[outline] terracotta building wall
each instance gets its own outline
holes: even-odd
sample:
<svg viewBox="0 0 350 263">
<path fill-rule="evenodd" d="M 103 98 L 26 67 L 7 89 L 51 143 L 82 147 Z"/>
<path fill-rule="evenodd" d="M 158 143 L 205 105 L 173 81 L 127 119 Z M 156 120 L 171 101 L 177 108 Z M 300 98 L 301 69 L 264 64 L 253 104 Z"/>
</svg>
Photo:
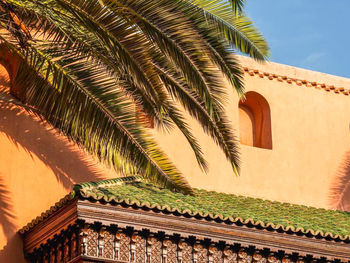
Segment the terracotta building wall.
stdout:
<svg viewBox="0 0 350 263">
<path fill-rule="evenodd" d="M 265 99 L 269 107 L 271 128 L 270 133 L 266 132 L 266 113 L 261 118 L 256 113 L 254 129 L 249 127 L 249 118 L 239 120 L 239 98 L 231 91 L 227 111 L 239 139 L 240 135 L 239 121 L 248 130 L 259 130 L 264 141 L 267 133 L 271 135 L 271 147 L 263 148 L 241 145 L 242 172 L 240 177 L 235 177 L 230 166 L 223 155 L 195 121 L 188 120 L 199 139 L 210 165 L 210 173 L 204 174 L 198 167 L 194 157 L 183 136 L 177 130 L 171 135 L 155 132 L 155 136 L 188 179 L 192 186 L 213 190 L 320 207 L 350 210 L 350 189 L 348 185 L 350 180 L 350 96 L 304 85 L 298 86 L 295 82 L 279 81 L 275 78 L 271 80 L 266 76 L 262 78 L 252 72 L 244 74 L 247 91 L 255 91 Z M 115 175 L 77 147 L 58 134 L 43 122 L 25 112 L 22 107 L 8 102 L 13 99 L 9 94 L 10 79 L 5 68 L 1 66 L 0 71 L 0 262 L 24 262 L 20 241 L 16 231 L 68 193 L 74 183 L 109 178 Z M 246 58 L 241 58 L 243 65 L 266 72 L 350 89 L 350 80 L 277 64 L 260 65 Z"/>
<path fill-rule="evenodd" d="M 35 117 L 26 113 L 21 106 L 17 106 L 12 102 L 19 103 L 9 93 L 10 80 L 7 70 L 0 64 L 0 262 L 10 263 L 14 262 L 19 263 L 24 262 L 22 250 L 22 242 L 16 231 L 46 210 L 70 191 L 75 183 L 85 181 L 105 179 L 114 176 L 112 172 L 100 164 L 84 152 L 61 136 L 60 136 L 46 124 Z"/>
<path fill-rule="evenodd" d="M 332 209 L 336 208 L 350 211 L 350 96 L 343 93 L 334 93 L 334 89 L 340 87 L 350 90 L 350 79 L 343 78 L 288 66 L 275 63 L 259 64 L 248 58 L 241 57 L 241 64 L 250 69 L 256 69 L 256 73 L 250 70 L 245 73 L 246 92 L 253 91 L 261 95 L 267 102 L 270 108 L 271 136 L 271 147 L 260 148 L 245 145 L 241 145 L 241 176 L 235 177 L 229 164 L 216 145 L 202 131 L 199 125 L 194 121 L 189 121 L 200 141 L 210 166 L 209 174 L 203 174 L 196 164 L 193 155 L 186 145 L 186 141 L 180 133 L 173 135 L 156 133 L 159 142 L 164 145 L 169 155 L 186 175 L 192 186 L 201 188 L 299 204 Z M 243 140 L 253 140 L 246 131 L 240 131 L 239 122 L 246 129 L 251 130 L 249 122 L 251 118 L 239 109 L 239 100 L 232 90 L 227 107 L 227 111 L 238 139 L 242 133 Z M 292 81 L 288 84 L 288 78 L 302 79 L 306 83 Z M 316 85 L 312 82 L 316 82 L 327 86 Z M 241 120 L 238 116 L 241 111 Z"/>
</svg>

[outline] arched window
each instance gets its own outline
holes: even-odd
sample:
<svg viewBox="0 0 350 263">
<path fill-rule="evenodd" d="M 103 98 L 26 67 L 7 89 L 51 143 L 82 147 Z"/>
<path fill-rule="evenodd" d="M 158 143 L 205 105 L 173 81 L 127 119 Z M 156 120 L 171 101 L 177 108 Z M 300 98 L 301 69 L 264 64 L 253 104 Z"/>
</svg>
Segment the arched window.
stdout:
<svg viewBox="0 0 350 263">
<path fill-rule="evenodd" d="M 272 142 L 271 123 L 270 108 L 268 103 L 265 98 L 256 92 L 251 91 L 246 93 L 246 99 L 239 102 L 239 113 L 240 135 L 240 142 L 245 145 L 268 149 L 272 149 Z"/>
</svg>

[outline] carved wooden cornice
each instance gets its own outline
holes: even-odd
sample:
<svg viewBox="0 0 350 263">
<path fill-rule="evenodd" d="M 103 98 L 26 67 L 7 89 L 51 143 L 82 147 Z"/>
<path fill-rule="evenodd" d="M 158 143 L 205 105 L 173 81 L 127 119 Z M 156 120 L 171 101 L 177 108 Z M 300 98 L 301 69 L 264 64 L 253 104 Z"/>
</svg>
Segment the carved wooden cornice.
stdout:
<svg viewBox="0 0 350 263">
<path fill-rule="evenodd" d="M 300 79 L 295 78 L 283 75 L 278 75 L 273 73 L 265 72 L 259 70 L 246 67 L 243 67 L 244 72 L 249 75 L 252 76 L 269 79 L 270 80 L 275 80 L 280 82 L 284 82 L 290 84 L 294 84 L 300 86 L 311 87 L 329 92 L 333 92 L 337 94 L 350 95 L 350 89 L 347 89 L 343 87 L 336 87 L 333 85 L 328 85 L 324 83 L 313 82 L 311 81 Z"/>
<path fill-rule="evenodd" d="M 240 226 L 214 220 L 193 218 L 144 208 L 116 205 L 100 202 L 93 202 L 76 198 L 28 231 L 24 233 L 24 251 L 30 262 L 56 263 L 61 262 L 125 262 L 164 263 L 189 262 L 193 263 L 210 262 L 214 263 L 243 262 L 279 263 L 284 262 L 350 262 L 350 246 L 347 242 L 321 239 L 294 234 L 282 233 L 274 230 L 262 229 L 246 226 Z"/>
</svg>

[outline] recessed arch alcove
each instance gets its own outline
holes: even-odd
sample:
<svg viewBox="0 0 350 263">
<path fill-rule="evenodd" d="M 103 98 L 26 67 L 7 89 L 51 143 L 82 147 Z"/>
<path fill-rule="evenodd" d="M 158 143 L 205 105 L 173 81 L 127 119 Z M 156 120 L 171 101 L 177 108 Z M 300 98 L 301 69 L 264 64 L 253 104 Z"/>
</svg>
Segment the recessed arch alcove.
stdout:
<svg viewBox="0 0 350 263">
<path fill-rule="evenodd" d="M 8 71 L 6 66 L 0 60 L 0 93 L 9 93 L 10 91 L 11 84 L 10 81 L 10 75 Z"/>
<path fill-rule="evenodd" d="M 246 92 L 246 100 L 240 100 L 239 105 L 239 114 L 240 136 L 240 142 L 245 145 L 268 149 L 272 149 L 272 139 L 271 122 L 271 118 L 270 107 L 267 101 L 263 96 L 258 93 L 253 91 Z"/>
<path fill-rule="evenodd" d="M 23 102 L 25 101 L 24 87 L 15 83 L 15 77 L 18 71 L 21 62 L 21 58 L 16 54 L 12 52 L 7 48 L 5 44 L 0 44 L 0 64 L 2 67 L 1 69 L 4 74 L 5 69 L 6 70 L 8 74 L 9 78 L 9 88 L 10 88 L 9 92 L 15 97 Z"/>
</svg>

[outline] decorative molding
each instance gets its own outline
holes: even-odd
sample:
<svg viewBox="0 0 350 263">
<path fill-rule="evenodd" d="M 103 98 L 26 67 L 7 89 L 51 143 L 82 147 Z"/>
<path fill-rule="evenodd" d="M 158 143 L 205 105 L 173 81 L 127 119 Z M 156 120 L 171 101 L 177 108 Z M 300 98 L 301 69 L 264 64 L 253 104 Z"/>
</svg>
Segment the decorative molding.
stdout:
<svg viewBox="0 0 350 263">
<path fill-rule="evenodd" d="M 247 67 L 243 67 L 243 71 L 248 75 L 262 78 L 266 78 L 270 80 L 275 80 L 280 82 L 284 82 L 290 84 L 294 84 L 300 86 L 311 87 L 329 92 L 333 92 L 337 94 L 350 95 L 350 89 L 346 89 L 343 87 L 336 87 L 333 85 L 328 85 L 324 83 L 313 82 L 311 81 L 294 78 L 283 75 L 279 75 L 267 72 L 260 71 L 256 69 L 252 69 Z"/>
<path fill-rule="evenodd" d="M 178 216 L 163 212 L 155 212 L 151 210 L 129 207 L 124 207 L 85 200 L 77 200 L 58 211 L 24 234 L 24 247 L 26 258 L 33 263 L 79 263 L 83 262 L 156 263 L 220 263 L 239 262 L 250 263 L 257 262 L 261 263 L 316 262 L 350 262 L 350 247 L 348 243 L 331 241 L 260 229 L 256 229 L 245 226 L 230 225 L 213 220 L 198 219 L 184 216 Z M 69 218 L 73 210 L 76 215 L 75 220 L 65 224 L 61 224 L 62 218 Z M 56 231 L 47 231 L 54 228 Z"/>
<path fill-rule="evenodd" d="M 272 251 L 277 252 L 281 250 L 287 253 L 298 253 L 303 256 L 309 255 L 313 255 L 318 258 L 325 257 L 329 259 L 342 258 L 350 262 L 350 245 L 341 241 L 336 241 L 326 240 L 319 237 L 304 236 L 295 234 L 289 234 L 271 229 L 267 230 L 246 226 L 238 226 L 234 224 L 228 224 L 215 220 L 209 220 L 192 218 L 187 216 L 178 216 L 163 212 L 156 213 L 147 209 L 125 208 L 118 206 L 109 205 L 97 203 L 92 203 L 88 201 L 78 201 L 78 211 L 87 223 L 92 223 L 103 216 L 103 225 L 117 224 L 121 227 L 131 227 L 135 230 L 140 231 L 146 228 L 152 232 L 163 232 L 168 235 L 172 235 L 177 234 L 184 238 L 189 238 L 193 236 L 199 237 L 210 240 L 217 243 L 224 242 L 231 244 L 237 243 L 247 246 L 254 246 L 260 249 L 268 248 Z"/>
<path fill-rule="evenodd" d="M 37 249 L 27 255 L 28 262 L 43 263 L 80 263 L 87 262 L 96 263 L 100 262 L 131 263 L 135 262 L 152 263 L 225 263 L 233 262 L 250 263 L 282 263 L 297 262 L 301 263 L 306 262 L 334 262 L 332 261 L 327 261 L 326 258 L 315 258 L 311 255 L 301 256 L 297 254 L 289 254 L 282 251 L 274 252 L 267 248 L 263 249 L 259 249 L 253 246 L 243 246 L 239 244 L 235 244 L 231 245 L 209 240 L 204 240 L 199 237 L 181 238 L 180 241 L 178 235 L 165 235 L 161 233 L 151 233 L 146 231 L 140 232 L 125 228 L 120 228 L 116 226 L 106 228 L 104 232 L 109 234 L 114 239 L 105 239 L 101 234 L 95 224 L 91 225 L 77 225 L 67 229 L 54 239 L 49 240 Z M 87 233 L 86 239 L 93 240 L 97 236 L 104 241 L 102 247 L 113 245 L 117 239 L 124 243 L 128 243 L 128 246 L 123 246 L 120 252 L 124 255 L 129 255 L 129 257 L 120 259 L 116 253 L 111 259 L 100 253 L 92 255 L 86 255 L 82 250 L 79 255 L 74 255 L 71 250 L 66 248 L 74 241 L 85 242 L 81 239 L 73 240 L 71 233 L 77 230 L 81 233 Z M 94 242 L 87 242 L 87 251 L 97 251 L 99 245 Z M 148 248 L 152 251 L 145 257 L 144 253 Z M 68 244 L 60 242 L 64 239 L 68 240 Z M 118 237 L 117 233 L 124 233 Z M 135 248 L 139 245 L 140 249 Z"/>
<path fill-rule="evenodd" d="M 47 210 L 44 212 L 39 216 L 34 219 L 29 223 L 19 230 L 18 232 L 23 235 L 26 232 L 33 228 L 37 225 L 42 222 L 48 218 L 53 214 L 59 210 L 63 207 L 64 207 L 74 199 L 74 197 L 72 193 L 70 193 L 64 197 L 57 202 Z"/>
<path fill-rule="evenodd" d="M 53 216 L 48 216 L 43 217 L 40 224 L 36 224 L 34 228 L 30 231 L 30 235 L 23 235 L 24 246 L 24 250 L 27 251 L 31 250 L 41 245 L 44 240 L 52 239 L 56 236 L 59 235 L 62 230 L 67 228 L 75 224 L 78 219 L 77 210 L 76 212 L 77 207 L 76 202 L 71 202 L 73 203 L 68 204 L 60 209 L 54 209 L 55 212 L 51 211 L 50 215 L 55 215 Z"/>
</svg>

